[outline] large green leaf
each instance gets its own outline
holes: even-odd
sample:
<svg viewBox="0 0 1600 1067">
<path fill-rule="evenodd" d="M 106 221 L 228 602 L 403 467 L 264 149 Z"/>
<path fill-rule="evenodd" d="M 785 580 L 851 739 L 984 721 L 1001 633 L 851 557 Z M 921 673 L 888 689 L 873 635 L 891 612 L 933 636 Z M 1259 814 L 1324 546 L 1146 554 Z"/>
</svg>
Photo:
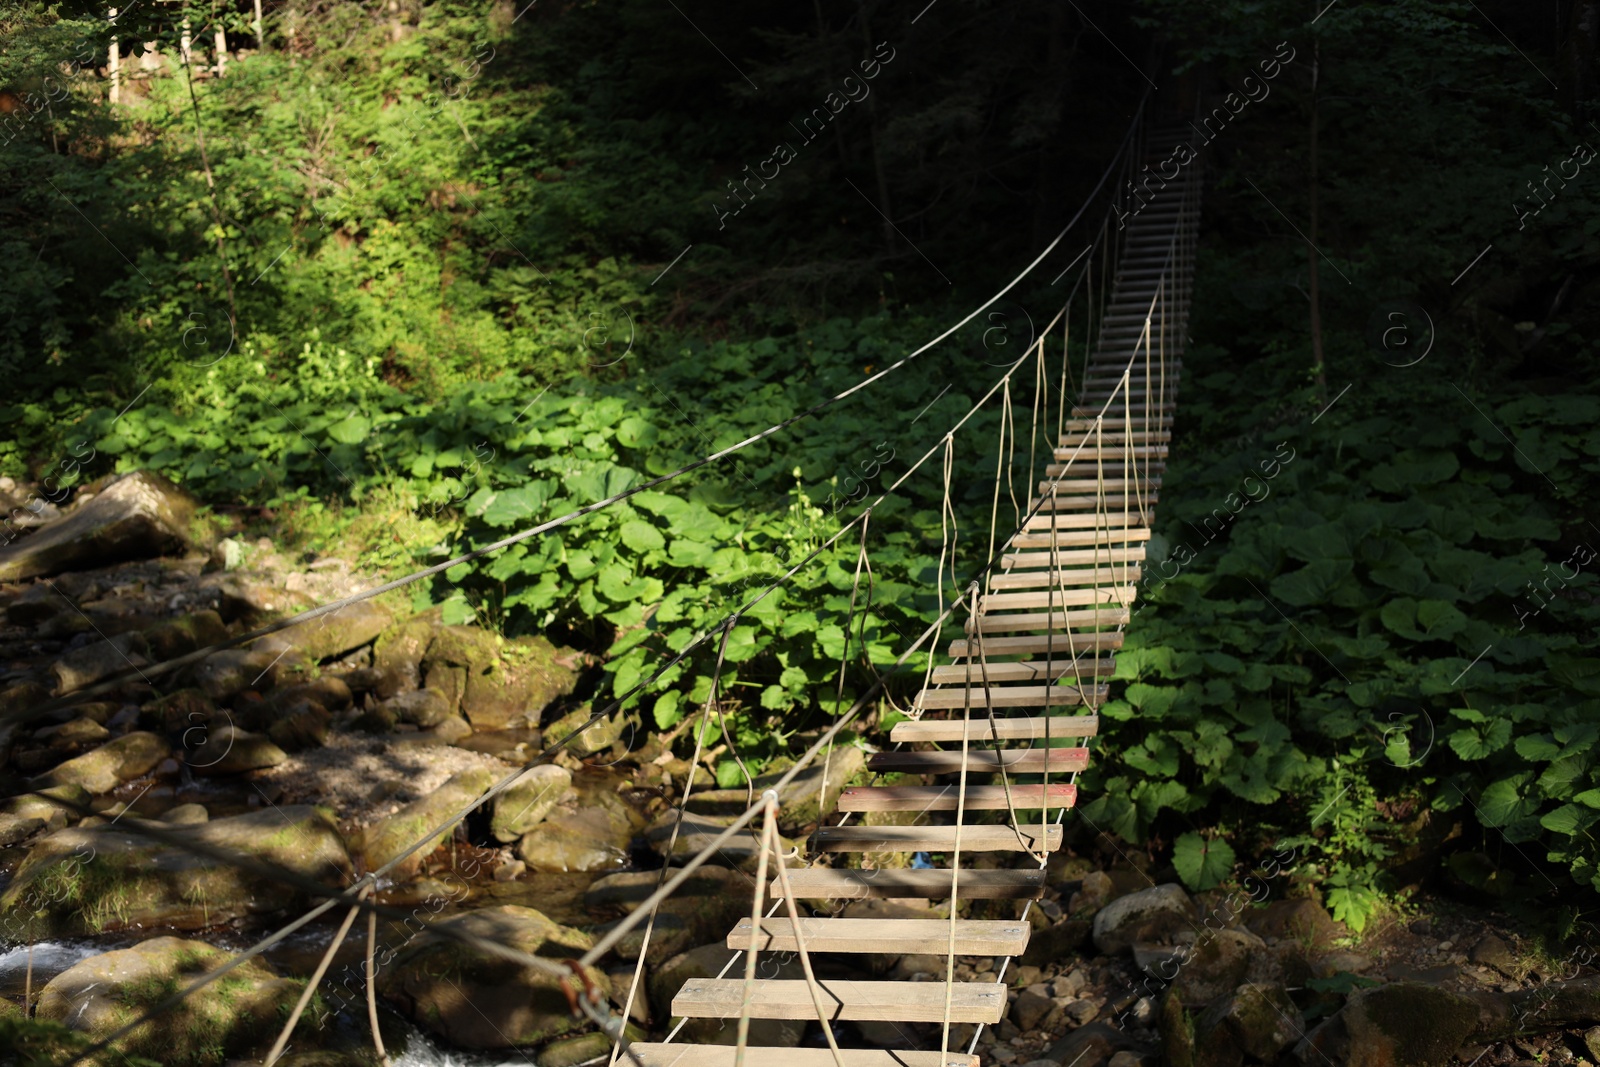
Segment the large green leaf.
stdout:
<svg viewBox="0 0 1600 1067">
<path fill-rule="evenodd" d="M 1227 842 L 1220 838 L 1208 840 L 1196 832 L 1191 831 L 1180 836 L 1174 843 L 1173 864 L 1180 877 L 1192 891 L 1201 891 L 1213 888 L 1222 882 L 1231 872 L 1236 859 L 1235 852 Z"/>
</svg>

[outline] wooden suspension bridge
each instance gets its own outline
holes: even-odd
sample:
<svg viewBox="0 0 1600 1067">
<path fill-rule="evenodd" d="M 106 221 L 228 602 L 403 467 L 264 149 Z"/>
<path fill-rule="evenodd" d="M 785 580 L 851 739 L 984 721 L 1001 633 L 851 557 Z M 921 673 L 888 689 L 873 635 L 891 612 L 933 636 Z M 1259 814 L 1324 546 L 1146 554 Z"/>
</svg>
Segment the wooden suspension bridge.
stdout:
<svg viewBox="0 0 1600 1067">
<path fill-rule="evenodd" d="M 1113 266 L 1079 392 L 1024 517 L 982 583 L 967 590 L 965 635 L 948 646 L 949 662 L 932 668 L 907 720 L 891 728 L 890 748 L 870 756 L 868 770 L 922 776 L 928 784 L 862 785 L 842 790 L 833 824 L 826 819 L 809 841 L 820 862 L 791 872 L 777 856 L 775 879 L 767 881 L 769 848 L 763 848 L 752 916 L 728 932 L 727 946 L 738 951 L 721 977 L 687 980 L 671 1002 L 675 1018 L 739 1020 L 736 1044 L 633 1043 L 628 1055 L 648 1067 L 978 1067 L 976 1033 L 967 1052 L 951 1049 L 952 1026 L 998 1024 L 1006 1013 L 1005 961 L 981 981 L 955 981 L 956 957 L 1018 957 L 1029 945 L 1028 908 L 1044 894 L 1047 855 L 1062 846 L 1062 816 L 1077 800 L 1076 774 L 1084 769 L 1137 587 L 1170 440 L 1190 296 L 1202 181 L 1192 164 L 1139 204 L 1122 196 L 1101 234 L 1101 253 Z M 834 980 L 815 976 L 810 953 L 940 954 L 948 957 L 944 982 Z M 942 1023 L 938 1050 L 842 1047 L 831 1023 L 848 1021 Z M 865 898 L 945 901 L 945 918 L 857 918 L 802 915 L 802 903 Z M 778 1048 L 746 1045 L 749 1019 L 820 1020 L 828 1048 Z M 961 919 L 958 904 L 975 899 L 1024 901 L 1021 919 Z M 804 980 L 757 977 L 759 952 L 799 953 Z M 1128 157 L 1148 170 L 1183 133 L 1153 130 Z M 916 869 L 878 864 L 885 853 L 922 853 L 946 860 L 944 866 Z M 1027 860 L 1012 867 L 968 869 L 972 853 L 1009 853 Z M 863 813 L 915 813 L 913 825 L 851 825 Z M 861 867 L 827 865 L 842 855 L 858 854 Z M 769 808 L 764 841 L 776 844 Z"/>
</svg>

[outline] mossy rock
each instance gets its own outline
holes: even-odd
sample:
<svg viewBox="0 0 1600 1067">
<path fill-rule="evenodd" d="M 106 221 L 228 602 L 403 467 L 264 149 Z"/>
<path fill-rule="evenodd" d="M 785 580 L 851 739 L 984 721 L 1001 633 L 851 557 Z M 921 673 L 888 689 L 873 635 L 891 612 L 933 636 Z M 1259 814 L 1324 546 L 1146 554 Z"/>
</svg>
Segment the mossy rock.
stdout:
<svg viewBox="0 0 1600 1067">
<path fill-rule="evenodd" d="M 183 1000 L 180 1005 L 137 1027 L 112 1047 L 126 1055 L 147 1057 L 173 1067 L 195 1067 L 222 1063 L 271 1041 L 303 989 L 304 981 L 277 977 L 258 959 L 252 959 Z M 232 957 L 232 953 L 199 942 L 172 937 L 161 937 L 127 948 L 87 958 L 52 979 L 40 994 L 36 1011 L 38 1019 L 60 1022 L 96 1041 L 102 1039 Z M 316 1018 L 314 1005 L 306 1017 L 308 1030 Z"/>
<path fill-rule="evenodd" d="M 558 979 L 539 970 L 443 937 L 424 936 L 398 956 L 382 981 L 382 993 L 415 1023 L 457 1045 L 477 1049 L 505 1048 L 549 1041 L 586 1026 L 586 1020 L 574 1017 Z M 535 955 L 560 959 L 576 958 L 593 946 L 592 938 L 581 931 L 558 924 L 533 908 L 500 904 L 440 921 L 439 926 Z M 585 973 L 607 996 L 611 990 L 607 975 L 591 967 Z"/>
<path fill-rule="evenodd" d="M 1418 983 L 1401 982 L 1356 992 L 1340 1013 L 1349 1042 L 1347 1058 L 1343 1061 L 1353 1067 L 1444 1067 L 1452 1062 L 1456 1053 L 1480 1023 L 1480 1005 L 1472 998 L 1441 988 Z"/>
<path fill-rule="evenodd" d="M 372 642 L 386 632 L 392 621 L 390 612 L 370 599 L 353 603 L 333 612 L 288 628 L 271 636 L 276 640 L 288 644 L 308 660 L 320 661 L 339 656 Z"/>
<path fill-rule="evenodd" d="M 431 794 L 404 807 L 398 812 L 367 827 L 361 836 L 360 850 L 366 869 L 372 871 L 385 866 L 489 789 L 495 783 L 495 776 L 484 767 L 457 773 Z M 405 858 L 390 874 L 397 880 L 404 880 L 416 872 L 425 858 L 454 831 L 452 827 L 434 835 L 431 840 Z"/>
<path fill-rule="evenodd" d="M 391 625 L 375 640 L 373 668 L 381 675 L 376 690 L 380 698 L 386 698 L 404 690 L 417 688 L 421 683 L 422 674 L 420 666 L 442 617 L 442 611 L 435 608 Z"/>
<path fill-rule="evenodd" d="M 570 790 L 572 783 L 571 771 L 553 764 L 543 764 L 531 768 L 511 786 L 494 798 L 491 832 L 497 841 L 513 842 L 538 826 Z"/>
<path fill-rule="evenodd" d="M 543 732 L 543 740 L 547 749 L 564 741 L 563 750 L 580 759 L 609 749 L 623 737 L 627 724 L 626 717 L 620 712 L 598 718 L 590 725 L 589 720 L 595 716 L 590 704 L 584 704 L 546 726 Z"/>
<path fill-rule="evenodd" d="M 152 657 L 158 662 L 173 659 L 226 640 L 229 635 L 220 615 L 212 610 L 204 610 L 160 625 L 144 632 Z"/>
<path fill-rule="evenodd" d="M 425 686 L 437 689 L 461 709 L 476 730 L 538 724 L 544 708 L 560 696 L 570 693 L 576 685 L 577 673 L 560 661 L 563 652 L 543 637 L 525 637 L 510 641 L 474 626 L 442 626 L 436 632 L 422 663 Z"/>
<path fill-rule="evenodd" d="M 138 730 L 113 740 L 88 753 L 62 763 L 37 779 L 40 785 L 78 785 L 91 794 L 97 795 L 109 792 L 122 782 L 143 776 L 171 754 L 171 748 L 165 740 L 153 733 Z"/>
<path fill-rule="evenodd" d="M 15 930 L 18 939 L 98 935 L 109 931 L 152 926 L 196 930 L 255 914 L 270 913 L 304 904 L 306 895 L 288 888 L 278 879 L 107 825 L 63 830 L 43 838 L 32 847 L 0 899 L 0 922 Z M 352 874 L 349 859 L 332 817 L 324 810 L 307 806 L 283 806 L 193 825 L 166 828 L 201 844 L 252 857 L 334 887 L 347 884 Z"/>
<path fill-rule="evenodd" d="M 140 708 L 141 721 L 153 729 L 159 729 L 166 734 L 180 737 L 192 728 L 209 723 L 219 713 L 216 704 L 198 688 L 186 687 L 144 704 Z"/>
</svg>

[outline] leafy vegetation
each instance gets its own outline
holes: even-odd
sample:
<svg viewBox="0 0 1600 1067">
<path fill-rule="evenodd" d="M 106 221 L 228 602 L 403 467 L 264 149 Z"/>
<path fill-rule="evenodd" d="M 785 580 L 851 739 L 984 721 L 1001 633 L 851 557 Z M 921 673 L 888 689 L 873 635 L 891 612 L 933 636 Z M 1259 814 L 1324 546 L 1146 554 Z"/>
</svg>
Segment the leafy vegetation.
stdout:
<svg viewBox="0 0 1600 1067">
<path fill-rule="evenodd" d="M 140 7 L 118 31 L 130 64 L 150 39 L 169 59 L 108 109 L 100 76 L 111 28 L 86 5 L 12 5 L 0 81 L 12 98 L 0 163 L 9 284 L 0 294 L 0 371 L 8 380 L 0 471 L 76 486 L 114 471 L 149 466 L 175 477 L 228 521 L 260 521 L 312 548 L 355 547 L 365 565 L 392 572 L 440 560 L 632 487 L 801 412 L 926 340 L 1037 250 L 1096 177 L 1144 88 L 1125 56 L 1145 54 L 1123 13 L 1091 6 L 1095 28 L 1058 4 L 879 3 L 694 7 L 723 56 L 668 5 L 629 0 L 603 5 L 328 4 L 289 0 L 269 7 L 266 47 L 205 78 L 176 65 L 178 7 Z M 1164 850 L 1192 888 L 1220 884 L 1269 841 L 1297 847 L 1338 917 L 1358 928 L 1422 864 L 1491 897 L 1595 885 L 1600 658 L 1595 658 L 1596 299 L 1600 194 L 1591 174 L 1550 184 L 1593 114 L 1565 64 L 1554 103 L 1541 76 L 1560 44 L 1498 3 L 1345 1 L 1322 14 L 1298 0 L 1142 1 L 1134 20 L 1169 40 L 1161 84 L 1243 91 L 1267 58 L 1294 52 L 1264 95 L 1206 138 L 1207 210 L 1180 419 L 1139 603 L 1085 789 L 1085 823 Z M 611 693 L 624 694 L 825 541 L 932 446 L 998 373 L 969 334 L 845 403 L 694 475 L 435 579 L 418 598 L 514 633 L 544 629 L 603 655 Z M 873 514 L 860 593 L 851 531 L 728 631 L 721 688 L 736 699 L 736 744 L 759 765 L 830 714 L 865 688 L 935 613 L 943 485 L 938 454 Z M 956 551 L 945 593 L 982 561 L 998 416 L 982 414 L 955 447 Z M 751 184 L 745 172 L 871 56 L 882 68 L 777 177 Z M 632 701 L 664 732 L 705 699 L 719 644 L 712 640 Z M 1062 299 L 1044 280 L 1016 297 L 1039 320 Z M 221 13 L 233 48 L 252 44 L 243 9 Z M 211 9 L 187 8 L 202 53 Z"/>
</svg>

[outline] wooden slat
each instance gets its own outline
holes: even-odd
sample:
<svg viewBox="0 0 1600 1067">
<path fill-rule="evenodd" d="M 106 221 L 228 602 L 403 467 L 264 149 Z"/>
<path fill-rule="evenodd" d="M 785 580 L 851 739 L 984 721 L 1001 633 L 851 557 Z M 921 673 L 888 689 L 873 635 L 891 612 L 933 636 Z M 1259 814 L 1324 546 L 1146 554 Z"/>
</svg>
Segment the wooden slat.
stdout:
<svg viewBox="0 0 1600 1067">
<path fill-rule="evenodd" d="M 1059 568 L 1079 564 L 1088 565 L 1143 561 L 1148 547 L 1142 544 L 1130 547 L 1085 549 L 1056 552 L 1044 551 L 1023 551 L 1004 554 L 1001 565 L 1008 569 L 1021 569 L 1051 567 Z"/>
<path fill-rule="evenodd" d="M 800 928 L 807 952 L 948 954 L 951 926 L 948 919 L 802 917 Z M 955 927 L 955 954 L 960 955 L 1003 956 L 1021 955 L 1026 949 L 1031 925 L 1014 920 L 957 920 Z M 792 920 L 786 917 L 763 918 L 758 936 L 752 936 L 751 919 L 743 918 L 725 939 L 728 949 L 748 950 L 753 940 L 760 951 L 797 952 L 799 945 Z"/>
<path fill-rule="evenodd" d="M 1075 531 L 1061 531 L 1037 533 L 1024 533 L 1015 535 L 1010 543 L 1012 548 L 1036 548 L 1065 547 L 1100 544 L 1123 544 L 1133 541 L 1145 541 L 1151 538 L 1152 532 L 1146 527 L 1131 527 L 1116 531 L 1095 530 Z"/>
<path fill-rule="evenodd" d="M 1044 661 L 1016 662 L 989 662 L 986 667 L 989 683 L 1044 682 L 1067 676 L 1096 677 L 1109 675 L 1115 672 L 1114 657 L 1081 654 L 1075 659 L 1057 647 L 1056 655 L 1048 664 Z M 935 667 L 930 680 L 935 684 L 966 684 L 968 680 L 968 665 L 964 662 Z M 973 679 L 981 680 L 984 674 L 975 662 L 971 669 Z M 985 641 L 986 653 L 990 643 Z"/>
<path fill-rule="evenodd" d="M 1130 563 L 1125 566 L 1092 568 L 1084 567 L 1065 570 L 1019 570 L 992 576 L 990 580 L 991 589 L 998 590 L 1047 587 L 1054 586 L 1061 588 L 1126 585 L 1137 583 L 1143 571 L 1138 563 Z"/>
<path fill-rule="evenodd" d="M 1013 708 L 1079 705 L 1086 695 L 1097 703 L 1103 702 L 1109 694 L 1109 687 L 1103 684 L 1080 687 L 1073 685 L 1025 686 L 991 684 L 983 686 L 980 681 L 983 672 L 974 666 L 974 684 L 968 688 L 922 689 L 914 699 L 914 705 L 924 710 L 942 710 L 972 708 Z"/>
<path fill-rule="evenodd" d="M 955 851 L 959 832 L 959 847 L 963 852 L 1022 851 L 1057 851 L 1061 845 L 1063 829 L 1060 825 L 1046 825 L 1042 834 L 1038 825 L 1013 827 L 1008 825 L 969 824 L 961 826 L 847 826 L 821 828 L 809 840 L 815 851 L 838 852 L 915 852 L 948 853 Z"/>
<path fill-rule="evenodd" d="M 849 787 L 842 791 L 836 807 L 841 811 L 954 811 L 958 809 L 958 790 L 955 784 L 945 786 L 877 786 Z M 1013 783 L 1008 790 L 1004 785 L 968 785 L 963 805 L 966 810 L 1029 810 L 1071 808 L 1076 802 L 1077 786 L 1064 783 L 1052 783 L 1048 785 Z"/>
<path fill-rule="evenodd" d="M 818 868 L 790 872 L 789 881 L 796 899 L 923 898 L 931 900 L 948 899 L 951 895 L 952 871 L 944 868 L 912 870 L 891 868 L 867 870 Z M 1046 871 L 1037 869 L 961 870 L 958 886 L 960 899 L 1037 899 L 1043 895 Z M 779 881 L 774 879 L 768 894 L 777 899 L 784 895 Z"/>
<path fill-rule="evenodd" d="M 1003 765 L 1008 773 L 1029 774 L 1041 773 L 1062 774 L 1083 770 L 1088 764 L 1088 749 L 1083 747 L 1015 749 L 997 751 L 984 749 L 969 750 L 965 756 L 968 773 L 994 773 Z M 961 770 L 962 754 L 959 750 L 908 752 L 879 752 L 869 756 L 868 767 L 873 770 L 887 770 L 929 773 L 955 773 Z"/>
<path fill-rule="evenodd" d="M 1101 497 L 1093 493 L 1067 494 L 1045 498 L 1042 504 L 1037 504 L 1038 498 L 1030 498 L 1029 510 L 1041 513 L 1058 512 L 1098 512 L 1104 514 L 1121 514 L 1124 510 L 1131 516 L 1138 516 L 1141 502 L 1148 510 L 1159 500 L 1159 489 L 1153 487 L 1140 496 L 1109 495 Z"/>
<path fill-rule="evenodd" d="M 890 739 L 894 742 L 941 741 L 961 741 L 964 729 L 970 742 L 1022 739 L 1033 739 L 1096 736 L 1099 716 L 1093 714 L 1075 715 L 1027 715 L 997 716 L 993 721 L 986 714 L 973 716 L 969 724 L 956 717 L 942 720 L 917 720 L 898 723 L 891 731 Z"/>
<path fill-rule="evenodd" d="M 645 1067 L 735 1067 L 736 1047 L 731 1045 L 697 1045 L 634 1042 L 629 1046 Z M 954 1051 L 942 1054 L 936 1051 L 910 1051 L 840 1048 L 843 1067 L 979 1067 L 979 1057 Z M 837 1067 L 831 1049 L 748 1046 L 743 1061 L 744 1067 Z"/>
<path fill-rule="evenodd" d="M 1128 604 L 1136 598 L 1138 588 L 1132 584 L 1107 584 L 1096 587 L 1077 589 L 1052 588 L 1042 592 L 1012 593 L 991 593 L 982 596 L 979 602 L 979 612 L 1075 606 L 1090 604 Z"/>
<path fill-rule="evenodd" d="M 821 980 L 823 1003 L 831 1019 L 912 1022 L 942 1022 L 946 1009 L 946 984 L 932 982 L 857 981 Z M 745 985 L 742 979 L 695 979 L 688 980 L 673 1000 L 671 1010 L 674 1017 L 707 1018 L 738 1018 L 743 1013 Z M 808 1020 L 816 1018 L 816 1010 L 805 980 L 759 980 L 752 985 L 749 1012 L 751 1018 Z M 1007 1003 L 1007 986 L 996 982 L 955 983 L 950 989 L 951 1021 L 994 1024 L 1003 1017 Z"/>
<path fill-rule="evenodd" d="M 1037 491 L 1041 497 L 1053 493 L 1096 492 L 1139 491 L 1151 485 L 1160 485 L 1160 478 L 1159 474 L 1149 477 L 1119 478 L 1062 478 L 1039 481 Z"/>
<path fill-rule="evenodd" d="M 1087 609 L 1076 611 L 991 614 L 969 618 L 963 626 L 967 633 L 1013 633 L 1025 631 L 1047 630 L 1059 632 L 1075 629 L 1104 629 L 1125 624 L 1132 615 L 1127 609 Z"/>
<path fill-rule="evenodd" d="M 1101 650 L 1114 650 L 1122 647 L 1125 636 L 1121 631 L 1097 631 L 1071 634 L 1070 639 L 1065 635 L 1035 635 L 1016 637 L 986 637 L 983 642 L 985 656 L 992 657 L 1011 654 L 1034 655 L 1056 654 L 1064 656 L 1089 653 Z M 977 654 L 977 642 L 961 639 L 952 642 L 948 654 L 955 659 Z"/>
</svg>

